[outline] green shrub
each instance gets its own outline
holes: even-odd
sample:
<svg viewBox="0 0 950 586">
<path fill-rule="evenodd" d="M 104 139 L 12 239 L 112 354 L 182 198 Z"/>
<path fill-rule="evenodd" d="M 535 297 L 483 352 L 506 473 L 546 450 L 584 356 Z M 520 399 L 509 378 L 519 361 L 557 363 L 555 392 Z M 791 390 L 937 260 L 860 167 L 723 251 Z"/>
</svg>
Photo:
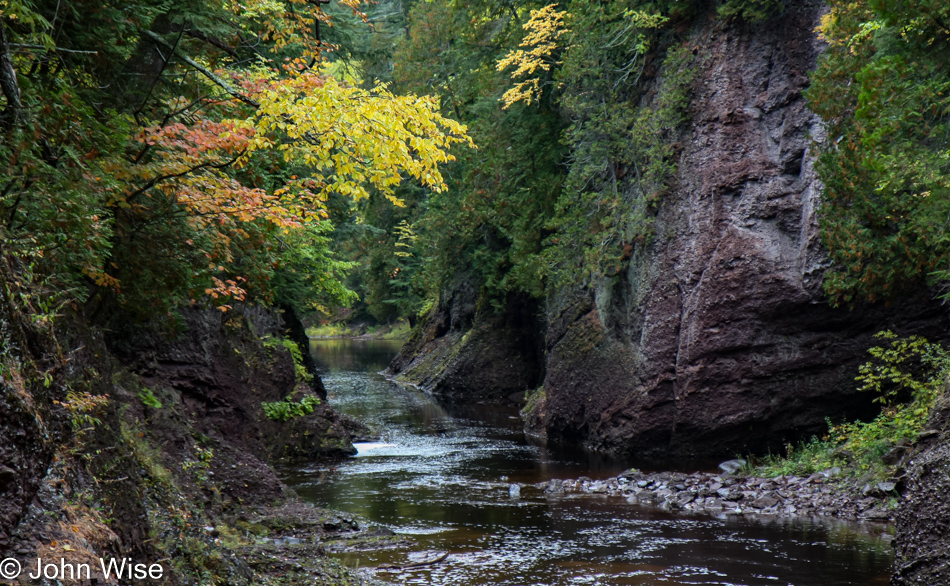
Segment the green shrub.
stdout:
<svg viewBox="0 0 950 586">
<path fill-rule="evenodd" d="M 521 410 L 522 417 L 528 417 L 545 401 L 545 394 L 543 384 L 536 389 L 528 391 L 526 395 L 526 401 L 524 406 Z"/>
<path fill-rule="evenodd" d="M 768 456 L 756 468 L 756 472 L 768 476 L 809 474 L 838 465 L 850 475 L 884 478 L 890 471 L 881 458 L 900 440 L 914 441 L 926 423 L 934 402 L 945 388 L 950 370 L 950 357 L 947 350 L 918 336 L 899 338 L 891 331 L 879 332 L 876 337 L 884 341 L 884 345 L 871 348 L 868 353 L 875 359 L 860 366 L 857 381 L 863 385 L 859 389 L 873 391 L 878 395 L 875 400 L 885 405 L 880 414 L 870 422 L 856 422 L 834 425 L 828 420 L 828 434 L 822 438 L 812 437 L 810 441 L 786 445 L 787 452 L 784 457 Z"/>
<path fill-rule="evenodd" d="M 149 388 L 143 388 L 138 393 L 139 398 L 145 406 L 156 409 L 160 409 L 163 405 L 159 399 L 154 394 Z"/>
<path fill-rule="evenodd" d="M 728 0 L 717 8 L 717 13 L 719 17 L 726 20 L 737 19 L 751 23 L 766 20 L 779 14 L 783 8 L 782 2 L 778 0 Z"/>
<path fill-rule="evenodd" d="M 321 400 L 315 396 L 311 395 L 303 398 L 300 402 L 296 402 L 288 400 L 273 402 L 265 402 L 261 404 L 266 417 L 272 420 L 283 422 L 312 413 L 317 405 L 321 404 Z"/>
<path fill-rule="evenodd" d="M 290 352 L 294 363 L 295 377 L 297 381 L 308 383 L 312 382 L 313 376 L 307 369 L 304 363 L 303 356 L 298 344 L 291 340 L 287 339 L 278 339 L 267 337 L 263 339 L 263 343 L 266 348 L 273 348 L 279 345 L 286 349 Z"/>
</svg>

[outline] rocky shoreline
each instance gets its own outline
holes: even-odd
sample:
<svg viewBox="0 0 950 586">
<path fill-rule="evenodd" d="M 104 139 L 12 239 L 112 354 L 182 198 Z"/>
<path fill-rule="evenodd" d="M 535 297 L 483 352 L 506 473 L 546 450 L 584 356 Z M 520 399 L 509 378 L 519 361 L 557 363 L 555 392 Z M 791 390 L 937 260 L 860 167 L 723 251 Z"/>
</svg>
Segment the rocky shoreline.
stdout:
<svg viewBox="0 0 950 586">
<path fill-rule="evenodd" d="M 556 479 L 534 486 L 548 495 L 569 494 L 599 494 L 625 498 L 632 504 L 658 507 L 665 510 L 719 514 L 759 515 L 787 517 L 832 517 L 844 520 L 892 523 L 897 510 L 898 497 L 895 482 L 881 482 L 860 487 L 852 481 L 840 477 L 841 469 L 833 468 L 806 477 L 784 476 L 769 478 L 742 475 L 739 470 L 718 473 L 643 472 L 633 469 L 611 478 L 597 481 L 587 477 L 564 480 Z M 512 494 L 521 490 L 512 485 Z"/>
</svg>

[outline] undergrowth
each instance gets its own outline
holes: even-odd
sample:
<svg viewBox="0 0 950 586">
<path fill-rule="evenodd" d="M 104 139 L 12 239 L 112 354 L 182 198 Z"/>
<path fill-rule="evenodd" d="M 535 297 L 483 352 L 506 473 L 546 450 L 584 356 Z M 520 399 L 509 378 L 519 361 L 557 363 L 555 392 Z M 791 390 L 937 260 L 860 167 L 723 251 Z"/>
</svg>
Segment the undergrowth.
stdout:
<svg viewBox="0 0 950 586">
<path fill-rule="evenodd" d="M 408 321 L 403 320 L 391 325 L 381 325 L 365 327 L 360 325 L 353 325 L 342 323 L 313 326 L 307 330 L 307 335 L 314 338 L 340 338 L 363 337 L 385 340 L 403 340 L 409 337 L 412 329 Z"/>
<path fill-rule="evenodd" d="M 287 399 L 275 402 L 265 402 L 261 404 L 266 417 L 275 421 L 286 421 L 312 413 L 317 405 L 321 403 L 319 398 L 313 395 L 304 397 L 298 402 Z"/>
<path fill-rule="evenodd" d="M 876 418 L 868 422 L 846 422 L 835 425 L 828 419 L 828 433 L 822 437 L 813 436 L 810 440 L 787 445 L 785 456 L 770 455 L 753 461 L 753 473 L 763 476 L 805 475 L 840 466 L 843 475 L 870 479 L 882 479 L 891 475 L 891 467 L 884 460 L 884 456 L 898 444 L 913 444 L 924 429 L 932 407 L 940 394 L 946 392 L 950 368 L 950 355 L 947 350 L 920 337 L 899 338 L 888 330 L 876 335 L 884 344 L 870 349 L 872 360 L 861 366 L 856 381 L 861 384 L 860 389 L 875 392 L 883 408 Z"/>
<path fill-rule="evenodd" d="M 543 385 L 542 385 L 536 389 L 529 391 L 526 396 L 526 402 L 524 406 L 521 410 L 522 417 L 528 417 L 545 401 L 545 394 Z"/>
<path fill-rule="evenodd" d="M 302 352 L 297 343 L 287 338 L 275 338 L 268 336 L 261 340 L 265 348 L 271 349 L 280 346 L 289 351 L 292 357 L 294 365 L 295 377 L 298 382 L 311 383 L 313 380 L 313 376 L 307 369 L 305 365 Z"/>
</svg>

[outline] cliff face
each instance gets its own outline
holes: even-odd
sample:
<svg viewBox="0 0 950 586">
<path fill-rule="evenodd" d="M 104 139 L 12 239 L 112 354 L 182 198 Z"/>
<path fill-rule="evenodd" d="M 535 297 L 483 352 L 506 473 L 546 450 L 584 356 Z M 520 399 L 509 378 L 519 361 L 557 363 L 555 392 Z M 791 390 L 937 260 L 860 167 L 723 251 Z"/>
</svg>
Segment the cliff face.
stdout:
<svg viewBox="0 0 950 586">
<path fill-rule="evenodd" d="M 261 403 L 320 392 L 296 381 L 293 358 L 285 347 L 261 339 L 286 330 L 274 314 L 253 310 L 224 314 L 214 310 L 183 310 L 179 334 L 147 330 L 139 324 L 105 335 L 75 314 L 60 316 L 53 322 L 31 320 L 33 308 L 14 303 L 19 297 L 15 282 L 0 276 L 0 333 L 4 342 L 0 359 L 0 531 L 0 557 L 15 557 L 26 567 L 29 559 L 63 557 L 69 562 L 93 563 L 100 557 L 134 557 L 137 561 L 162 563 L 166 584 L 197 583 L 205 571 L 230 584 L 314 583 L 315 576 L 332 571 L 315 544 L 300 561 L 270 556 L 253 561 L 260 553 L 252 538 L 222 543 L 217 532 L 247 536 L 252 517 L 258 530 L 273 534 L 286 531 L 320 537 L 333 531 L 330 525 L 353 529 L 356 525 L 298 502 L 268 463 L 276 457 L 338 456 L 355 452 L 349 440 L 360 427 L 335 413 L 323 402 L 311 414 L 282 424 L 265 418 Z"/>
<path fill-rule="evenodd" d="M 20 520 L 34 499 L 44 475 L 52 462 L 57 440 L 61 440 L 67 429 L 62 417 L 53 416 L 54 400 L 65 398 L 63 393 L 57 393 L 47 374 L 62 379 L 67 364 L 54 352 L 55 341 L 46 330 L 32 327 L 17 305 L 17 299 L 25 297 L 17 281 L 6 276 L 13 274 L 13 263 L 4 255 L 0 255 L 0 555 L 11 550 L 11 530 Z M 83 348 L 74 351 L 81 356 L 69 356 L 74 364 L 93 350 Z"/>
<path fill-rule="evenodd" d="M 520 296 L 510 296 L 500 312 L 478 311 L 478 294 L 465 279 L 460 279 L 456 286 L 443 293 L 440 303 L 404 346 L 387 371 L 400 383 L 415 385 L 449 403 L 506 402 L 522 405 L 526 392 L 536 387 L 543 378 L 543 322 L 536 301 Z"/>
<path fill-rule="evenodd" d="M 358 433 L 362 426 L 334 412 L 323 399 L 311 415 L 285 423 L 273 422 L 264 416 L 261 403 L 279 401 L 297 387 L 291 398 L 298 401 L 310 390 L 295 381 L 293 360 L 280 344 L 262 345 L 260 339 L 266 337 L 275 342 L 277 337 L 286 335 L 294 326 L 278 314 L 249 308 L 241 315 L 227 315 L 214 310 L 183 309 L 181 313 L 183 324 L 177 335 L 137 327 L 114 334 L 108 341 L 112 351 L 127 368 L 139 376 L 145 384 L 163 386 L 176 394 L 176 400 L 204 427 L 234 442 L 264 461 L 272 457 L 336 457 L 356 454 L 350 442 L 351 432 Z M 315 377 L 312 392 L 325 398 L 326 392 L 319 378 Z"/>
<path fill-rule="evenodd" d="M 897 517 L 895 536 L 895 559 L 892 585 L 950 584 L 950 550 L 947 546 L 948 531 L 950 531 L 950 501 L 946 496 L 950 491 L 950 395 L 945 395 L 937 404 L 928 423 L 927 438 L 921 442 L 908 461 L 907 470 L 900 484 L 902 499 L 901 507 Z"/>
<path fill-rule="evenodd" d="M 790 7 L 778 21 L 748 27 L 712 22 L 693 31 L 700 73 L 694 87 L 675 188 L 664 198 L 657 217 L 654 242 L 632 262 L 624 277 L 590 292 L 563 292 L 549 305 L 545 388 L 529 418 L 528 429 L 538 435 L 581 442 L 597 450 L 643 459 L 720 457 L 740 452 L 779 448 L 782 439 L 823 430 L 825 417 L 853 416 L 868 410 L 869 398 L 856 392 L 853 378 L 875 331 L 891 326 L 903 334 L 940 332 L 948 322 L 940 309 L 924 300 L 906 299 L 899 309 L 879 307 L 853 311 L 831 309 L 820 291 L 826 261 L 819 241 L 817 211 L 820 187 L 808 153 L 809 137 L 820 138 L 822 129 L 802 97 L 821 47 L 814 31 L 822 10 L 818 3 L 803 3 Z"/>
<path fill-rule="evenodd" d="M 598 450 L 641 459 L 722 457 L 739 452 L 779 448 L 783 439 L 823 430 L 825 417 L 855 416 L 868 410 L 869 398 L 856 392 L 853 379 L 875 332 L 889 326 L 903 333 L 934 334 L 947 326 L 946 315 L 934 304 L 909 298 L 898 308 L 876 307 L 853 311 L 831 309 L 820 291 L 826 260 L 819 241 L 817 210 L 820 187 L 808 153 L 809 137 L 821 138 L 822 128 L 802 97 L 821 47 L 814 31 L 822 8 L 815 2 L 791 6 L 778 21 L 747 27 L 714 22 L 696 28 L 693 35 L 700 71 L 694 87 L 675 188 L 664 198 L 657 217 L 654 242 L 633 261 L 623 277 L 590 292 L 563 292 L 549 305 L 545 388 L 528 420 L 528 429 L 538 435 L 581 442 Z"/>
</svg>

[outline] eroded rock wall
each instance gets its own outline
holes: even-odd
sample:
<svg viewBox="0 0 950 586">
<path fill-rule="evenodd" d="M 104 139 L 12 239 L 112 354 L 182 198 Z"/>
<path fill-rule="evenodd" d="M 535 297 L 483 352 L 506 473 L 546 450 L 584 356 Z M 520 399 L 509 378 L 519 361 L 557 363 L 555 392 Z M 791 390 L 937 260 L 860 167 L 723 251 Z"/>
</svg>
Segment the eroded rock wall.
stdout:
<svg viewBox="0 0 950 586">
<path fill-rule="evenodd" d="M 625 274 L 590 291 L 561 291 L 550 301 L 548 310 L 546 378 L 528 419 L 528 430 L 538 436 L 581 443 L 597 450 L 640 460 L 701 459 L 781 448 L 781 442 L 823 430 L 825 419 L 868 413 L 871 398 L 856 392 L 853 379 L 875 332 L 890 326 L 902 334 L 942 335 L 947 325 L 946 313 L 926 295 L 891 308 L 831 309 L 820 290 L 826 261 L 819 239 L 817 208 L 820 188 L 809 152 L 809 137 L 821 138 L 822 128 L 802 95 L 822 47 L 815 33 L 822 9 L 818 2 L 795 2 L 778 20 L 749 26 L 709 19 L 695 27 L 691 37 L 698 69 L 690 106 L 690 121 L 683 135 L 676 185 L 660 203 L 652 244 L 636 252 Z"/>
<path fill-rule="evenodd" d="M 62 356 L 57 356 L 55 341 L 45 329 L 31 327 L 30 318 L 18 305 L 19 300 L 27 297 L 17 281 L 6 275 L 13 275 L 13 263 L 4 255 L 0 255 L 0 555 L 12 551 L 11 530 L 21 519 L 34 499 L 54 455 L 57 441 L 69 430 L 62 415 L 55 413 L 55 401 L 64 400 L 66 392 L 62 383 L 67 368 L 72 369 L 92 350 L 76 351 L 81 356 L 69 355 L 70 362 L 64 362 Z"/>
<path fill-rule="evenodd" d="M 279 313 L 250 308 L 239 314 L 189 308 L 181 310 L 182 323 L 176 334 L 165 329 L 151 330 L 138 326 L 125 331 L 117 330 L 109 339 L 109 345 L 115 355 L 146 384 L 166 387 L 202 427 L 252 453 L 263 461 L 273 457 L 335 457 L 356 454 L 351 442 L 352 433 L 361 432 L 361 425 L 333 411 L 325 400 L 326 392 L 319 377 L 314 377 L 312 385 L 303 385 L 296 381 L 292 356 L 275 340 L 292 329 Z M 313 414 L 288 422 L 274 422 L 264 416 L 261 403 L 281 401 L 290 394 L 296 402 L 311 392 L 322 399 Z M 260 343 L 265 336 L 275 342 L 268 347 Z"/>
<path fill-rule="evenodd" d="M 0 360 L 0 558 L 14 557 L 25 567 L 31 560 L 63 557 L 69 563 L 90 563 L 96 569 L 99 557 L 127 557 L 164 566 L 165 584 L 199 583 L 197 576 L 209 571 L 228 584 L 263 584 L 270 571 L 288 583 L 313 584 L 316 573 L 332 570 L 315 544 L 299 562 L 268 552 L 262 561 L 247 532 L 249 518 L 273 526 L 274 530 L 319 536 L 336 531 L 333 515 L 305 505 L 283 484 L 270 463 L 276 457 L 320 457 L 355 453 L 349 439 L 359 426 L 340 417 L 324 402 L 310 415 L 280 424 L 265 417 L 260 403 L 320 392 L 296 380 L 291 354 L 282 345 L 262 342 L 262 335 L 282 333 L 284 327 L 272 312 L 252 310 L 222 314 L 216 310 L 184 310 L 177 334 L 166 329 L 149 331 L 143 324 L 129 324 L 126 331 L 90 328 L 81 315 L 69 310 L 52 322 L 33 318 L 39 315 L 18 294 L 16 282 L 0 273 L 0 334 L 3 344 Z M 227 530 L 238 539 L 218 540 L 218 527 L 235 527 Z"/>
<path fill-rule="evenodd" d="M 525 296 L 512 295 L 506 301 L 502 310 L 497 312 L 488 307 L 478 312 L 478 295 L 468 279 L 460 279 L 454 287 L 444 293 L 440 303 L 402 349 L 387 371 L 400 383 L 415 385 L 449 404 L 482 403 L 502 404 L 507 403 L 522 404 L 527 391 L 536 388 L 543 378 L 543 322 L 538 302 Z"/>
</svg>

